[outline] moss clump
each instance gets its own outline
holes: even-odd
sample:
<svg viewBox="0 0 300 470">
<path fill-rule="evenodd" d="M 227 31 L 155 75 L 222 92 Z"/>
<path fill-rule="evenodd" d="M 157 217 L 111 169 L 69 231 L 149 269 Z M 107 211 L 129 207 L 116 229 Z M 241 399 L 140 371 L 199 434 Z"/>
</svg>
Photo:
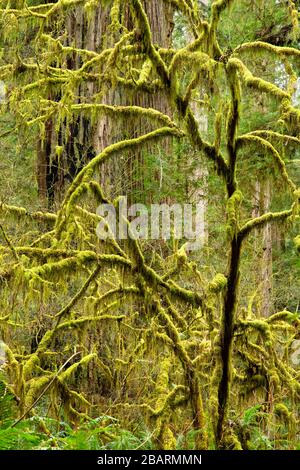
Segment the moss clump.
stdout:
<svg viewBox="0 0 300 470">
<path fill-rule="evenodd" d="M 230 240 L 231 240 L 236 237 L 239 229 L 239 210 L 242 200 L 243 197 L 241 191 L 238 190 L 234 192 L 234 194 L 228 199 L 227 206 L 227 232 Z"/>
<path fill-rule="evenodd" d="M 295 417 L 285 404 L 281 403 L 276 403 L 274 409 L 274 415 L 288 427 L 291 432 L 294 430 L 297 423 Z"/>
<path fill-rule="evenodd" d="M 298 252 L 300 253 L 300 235 L 298 236 L 294 239 L 294 241 L 295 245 Z"/>
<path fill-rule="evenodd" d="M 227 279 L 223 274 L 219 273 L 218 273 L 209 284 L 209 290 L 214 293 L 218 293 L 225 289 L 227 285 Z"/>
</svg>

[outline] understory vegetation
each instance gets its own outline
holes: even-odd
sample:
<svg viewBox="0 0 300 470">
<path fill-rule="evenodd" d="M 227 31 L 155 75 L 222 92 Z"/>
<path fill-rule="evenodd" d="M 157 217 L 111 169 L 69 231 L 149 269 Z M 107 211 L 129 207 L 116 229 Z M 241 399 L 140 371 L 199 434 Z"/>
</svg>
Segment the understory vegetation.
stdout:
<svg viewBox="0 0 300 470">
<path fill-rule="evenodd" d="M 0 0 L 0 76 L 4 96 L 0 93 L 0 449 L 218 449 L 251 450 L 300 449 L 300 221 L 300 95 L 299 2 L 290 0 L 218 0 L 203 2 L 195 0 Z M 199 204 L 203 218 L 199 249 L 191 250 L 189 240 L 174 234 L 160 240 L 99 238 L 95 228 L 106 219 L 97 212 L 99 204 L 111 204 L 118 210 L 125 194 L 130 204 Z"/>
</svg>

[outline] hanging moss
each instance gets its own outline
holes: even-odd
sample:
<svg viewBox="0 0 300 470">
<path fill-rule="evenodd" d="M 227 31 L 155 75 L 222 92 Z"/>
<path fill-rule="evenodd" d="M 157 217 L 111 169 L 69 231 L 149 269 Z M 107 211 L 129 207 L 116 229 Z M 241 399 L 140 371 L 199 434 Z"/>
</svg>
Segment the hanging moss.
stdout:
<svg viewBox="0 0 300 470">
<path fill-rule="evenodd" d="M 62 372 L 59 376 L 59 381 L 63 382 L 71 378 L 74 373 L 78 368 L 79 367 L 87 365 L 88 363 L 94 359 L 95 359 L 96 355 L 95 353 L 84 356 L 80 361 L 79 361 L 71 365 L 66 371 Z M 76 396 L 78 399 L 78 394 Z"/>
<path fill-rule="evenodd" d="M 284 422 L 289 423 L 290 417 L 290 413 L 287 407 L 282 403 L 277 403 L 274 408 L 274 414 L 284 421 Z"/>
<path fill-rule="evenodd" d="M 280 172 L 283 179 L 293 193 L 297 188 L 293 181 L 290 179 L 286 169 L 286 166 L 284 161 L 277 150 L 267 141 L 258 136 L 252 135 L 246 135 L 239 138 L 239 143 L 242 143 L 244 141 L 251 142 L 251 141 L 259 143 L 261 145 L 266 149 L 271 152 L 274 158 L 276 165 Z"/>
<path fill-rule="evenodd" d="M 26 391 L 25 405 L 25 409 L 28 409 L 34 403 L 36 399 L 44 388 L 48 385 L 52 378 L 52 376 L 43 376 L 45 377 L 35 378 L 30 380 L 29 384 L 29 388 L 27 392 Z"/>
<path fill-rule="evenodd" d="M 209 290 L 212 292 L 217 293 L 225 289 L 227 285 L 227 278 L 222 274 L 218 273 L 214 278 L 209 284 Z"/>
<path fill-rule="evenodd" d="M 100 2 L 77 0 L 63 0 L 29 8 L 22 2 L 0 13 L 14 32 L 23 27 L 34 37 L 34 57 L 21 58 L 21 52 L 0 70 L 0 77 L 16 85 L 9 98 L 11 111 L 16 115 L 18 129 L 38 133 L 44 151 L 47 141 L 47 122 L 51 121 L 57 134 L 50 157 L 50 165 L 63 165 L 72 126 L 86 118 L 93 128 L 103 119 L 113 119 L 122 128 L 125 119 L 138 123 L 135 134 L 105 147 L 103 151 L 85 163 L 78 154 L 81 168 L 71 183 L 57 213 L 45 212 L 29 213 L 25 208 L 1 203 L 0 214 L 4 221 L 2 234 L 0 282 L 4 292 L 4 312 L 0 323 L 12 344 L 10 329 L 26 328 L 34 338 L 33 344 L 7 350 L 7 367 L 22 407 L 30 407 L 54 378 L 50 396 L 51 408 L 58 417 L 60 402 L 72 423 L 76 424 L 94 414 L 99 398 L 103 409 L 116 411 L 118 417 L 125 418 L 118 410 L 123 408 L 129 422 L 131 409 L 147 416 L 155 427 L 154 435 L 158 448 L 175 449 L 175 434 L 180 421 L 195 429 L 195 448 L 207 449 L 209 430 L 214 429 L 216 447 L 239 450 L 241 445 L 228 414 L 240 400 L 267 391 L 269 401 L 284 395 L 293 401 L 300 394 L 297 374 L 287 362 L 278 358 L 277 346 L 286 334 L 288 351 L 299 327 L 298 315 L 288 311 L 279 312 L 264 320 L 255 320 L 253 302 L 241 308 L 238 295 L 241 264 L 247 235 L 268 223 L 293 223 L 299 215 L 299 192 L 287 169 L 284 153 L 277 150 L 277 145 L 298 145 L 299 110 L 292 106 L 291 95 L 296 73 L 289 61 L 299 58 L 299 51 L 289 47 L 279 47 L 259 41 L 242 44 L 233 51 L 222 51 L 218 42 L 220 22 L 223 12 L 233 4 L 233 0 L 216 0 L 211 3 L 210 24 L 203 19 L 197 1 L 175 0 L 170 1 L 184 16 L 195 39 L 179 50 L 154 45 L 150 23 L 143 0 L 132 0 L 129 4 L 130 28 L 124 20 L 124 2 L 117 0 L 102 2 L 110 16 L 108 31 L 111 47 L 95 51 L 78 47 L 61 35 L 65 14 L 77 14 L 79 5 L 85 7 L 83 19 L 86 28 L 92 27 Z M 134 240 L 101 242 L 95 236 L 95 226 L 99 221 L 93 205 L 110 202 L 99 183 L 103 178 L 103 164 L 112 160 L 117 167 L 128 152 L 138 153 L 165 138 L 187 139 L 198 156 L 212 163 L 225 188 L 228 239 L 224 247 L 228 263 L 226 275 L 219 273 L 213 278 L 204 265 L 189 262 L 191 254 L 175 247 L 171 259 L 149 257 L 149 246 Z M 293 201 L 284 210 L 241 221 L 248 208 L 243 199 L 237 167 L 241 160 L 240 150 L 251 153 L 254 148 L 269 154 Z M 239 124 L 244 112 L 243 100 L 248 88 L 276 99 L 281 121 L 291 135 L 260 128 L 239 137 Z M 241 59 L 248 53 L 269 53 L 283 64 L 289 81 L 286 90 L 253 74 Z M 170 116 L 153 108 L 109 103 L 109 94 L 118 95 L 130 91 L 130 100 L 133 95 L 164 93 L 170 107 Z M 215 135 L 206 137 L 198 124 L 194 106 L 196 102 L 215 115 Z M 78 371 L 83 365 L 85 369 L 89 388 L 97 387 L 96 399 L 90 389 L 91 404 L 82 393 L 68 388 L 67 382 L 76 383 Z M 14 219 L 33 224 L 33 232 L 25 233 L 19 242 L 4 225 Z M 82 359 L 55 375 L 62 358 L 75 348 L 82 351 Z M 280 403 L 273 408 L 279 419 L 291 422 L 291 412 Z M 288 4 L 294 31 L 298 29 L 294 1 Z M 204 99 L 197 101 L 199 85 L 210 90 Z M 214 102 L 224 91 L 224 104 L 216 108 Z M 139 130 L 146 126 L 154 130 L 139 136 Z M 46 294 L 52 288 L 51 308 Z M 15 311 L 20 306 L 21 313 L 15 319 Z M 210 414 L 204 412 L 209 400 Z M 116 200 L 114 204 L 118 210 L 120 201 Z M 92 360 L 98 367 L 88 366 Z M 152 369 L 159 371 L 156 377 Z"/>
<path fill-rule="evenodd" d="M 253 320 L 249 321 L 244 321 L 240 322 L 240 325 L 245 328 L 252 328 L 260 332 L 261 336 L 262 335 L 266 341 L 266 346 L 270 346 L 272 341 L 272 337 L 270 327 L 269 325 L 266 321 L 262 320 Z"/>
<path fill-rule="evenodd" d="M 294 240 L 295 245 L 298 252 L 300 253 L 300 236 L 297 236 Z"/>
<path fill-rule="evenodd" d="M 169 426 L 170 414 L 171 411 L 168 405 L 169 401 L 166 397 L 169 391 L 169 374 L 171 366 L 171 362 L 169 356 L 162 362 L 159 374 L 159 378 L 156 385 L 156 393 L 158 394 L 158 398 L 156 403 L 157 409 L 156 413 L 159 418 L 157 422 L 156 438 L 159 444 L 159 448 L 162 449 L 171 450 L 176 448 L 176 440 Z"/>
<path fill-rule="evenodd" d="M 227 232 L 230 239 L 232 239 L 237 236 L 237 235 L 239 228 L 239 208 L 242 201 L 242 194 L 238 189 L 229 199 L 227 203 Z"/>
<path fill-rule="evenodd" d="M 240 73 L 243 80 L 248 87 L 253 88 L 259 91 L 264 92 L 271 95 L 280 100 L 286 99 L 290 98 L 289 94 L 280 88 L 273 84 L 261 78 L 253 76 L 253 75 L 249 70 L 244 64 L 243 62 L 236 58 L 231 58 L 228 62 L 228 66 L 236 68 Z"/>
</svg>

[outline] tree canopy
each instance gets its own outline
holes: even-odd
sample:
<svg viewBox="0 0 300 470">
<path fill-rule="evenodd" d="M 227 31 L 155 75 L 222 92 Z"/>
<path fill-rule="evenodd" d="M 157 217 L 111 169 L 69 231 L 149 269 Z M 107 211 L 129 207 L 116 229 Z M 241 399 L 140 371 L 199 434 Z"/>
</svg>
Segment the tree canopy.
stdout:
<svg viewBox="0 0 300 470">
<path fill-rule="evenodd" d="M 0 2 L 1 38 L 0 78 L 6 86 L 6 97 L 1 106 L 1 147 L 6 179 L 0 192 L 0 269 L 1 303 L 0 329 L 5 353 L 2 381 L 15 401 L 15 418 L 3 423 L 5 447 L 27 426 L 32 430 L 32 445 L 74 446 L 74 426 L 80 426 L 86 436 L 98 436 L 92 442 L 96 448 L 153 446 L 160 449 L 184 448 L 209 449 L 296 448 L 299 443 L 299 364 L 291 359 L 299 333 L 299 173 L 300 113 L 297 92 L 300 58 L 297 2 L 216 0 L 207 3 L 194 0 L 60 0 L 53 2 L 14 0 Z M 207 239 L 199 251 L 189 251 L 186 239 L 144 240 L 108 238 L 100 241 L 95 230 L 102 218 L 95 210 L 103 203 L 119 208 L 124 193 L 135 202 L 192 202 L 199 193 L 206 204 Z M 269 231 L 279 240 L 276 255 L 271 254 L 271 273 L 266 274 Z M 53 421 L 69 428 L 65 443 L 52 433 Z M 267 293 L 272 277 L 273 300 Z"/>
</svg>

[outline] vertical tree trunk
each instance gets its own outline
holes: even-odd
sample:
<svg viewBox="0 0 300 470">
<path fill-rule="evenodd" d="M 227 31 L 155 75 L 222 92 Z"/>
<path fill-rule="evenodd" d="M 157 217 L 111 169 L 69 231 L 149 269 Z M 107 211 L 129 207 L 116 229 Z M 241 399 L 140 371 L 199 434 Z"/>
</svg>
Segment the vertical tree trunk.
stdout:
<svg viewBox="0 0 300 470">
<path fill-rule="evenodd" d="M 192 177 L 191 183 L 197 184 L 197 189 L 193 191 L 192 202 L 198 205 L 198 210 L 200 210 L 201 218 L 201 232 L 197 234 L 197 236 L 199 243 L 199 247 L 208 242 L 207 212 L 208 206 L 208 189 L 207 185 L 208 175 L 208 171 L 207 167 L 203 161 L 203 165 L 197 165 L 197 166 Z M 207 136 L 208 130 L 208 117 L 204 109 L 195 102 L 193 102 L 192 107 L 194 114 L 199 126 L 199 129 L 203 136 Z M 199 187 L 199 182 L 201 182 L 201 187 Z"/>
<path fill-rule="evenodd" d="M 145 170 L 143 154 L 140 150 L 136 152 L 124 155 L 122 161 L 113 159 L 103 164 L 100 171 L 101 175 L 101 184 L 105 191 L 111 198 L 121 193 L 128 196 L 130 202 L 142 202 L 140 198 L 145 196 L 143 183 L 145 176 Z M 149 21 L 154 43 L 161 47 L 167 47 L 171 46 L 173 26 L 173 7 L 162 0 L 143 0 L 143 5 L 147 14 Z M 135 91 L 133 95 L 120 86 L 114 89 L 109 91 L 102 101 L 109 104 L 122 105 L 134 105 L 146 108 L 154 108 L 166 114 L 170 114 L 170 107 L 166 93 L 159 91 L 155 94 L 142 91 Z M 105 117 L 98 122 L 94 138 L 94 145 L 97 152 L 101 151 L 112 142 L 120 139 L 120 133 L 117 124 L 113 122 L 111 118 Z M 142 118 L 137 118 L 122 123 L 122 134 L 129 138 L 139 135 L 154 128 L 150 122 L 146 124 Z M 129 6 L 127 4 L 124 9 L 125 22 L 129 28 L 132 23 L 132 19 Z M 148 153 L 156 151 L 150 146 L 147 149 Z M 169 144 L 166 142 L 164 150 L 168 151 Z M 148 194 L 146 199 L 151 200 L 151 195 Z M 138 66 L 142 66 L 141 62 Z"/>
<path fill-rule="evenodd" d="M 272 279 L 273 251 L 272 247 L 273 241 L 272 225 L 268 222 L 258 234 L 259 236 L 255 243 L 256 247 L 256 259 L 258 259 L 259 269 L 257 275 L 257 283 L 260 287 L 259 291 L 260 303 L 260 315 L 267 318 L 272 312 L 272 290 L 273 284 Z M 270 210 L 271 196 L 271 183 L 270 179 L 263 180 L 259 179 L 255 183 L 254 208 L 252 214 L 253 217 L 259 217 Z"/>
<path fill-rule="evenodd" d="M 65 179 L 72 180 L 86 162 L 113 142 L 125 135 L 129 138 L 147 131 L 154 127 L 149 123 L 145 124 L 142 119 L 129 120 L 122 124 L 122 133 L 118 128 L 118 124 L 108 117 L 101 117 L 93 130 L 90 120 L 80 115 L 67 128 L 63 126 L 57 136 L 55 135 L 54 124 L 51 119 L 47 124 L 45 146 L 38 142 L 37 159 L 37 176 L 39 192 L 42 204 L 52 206 L 55 198 L 60 196 L 64 191 L 64 186 Z M 110 15 L 111 5 L 105 7 L 101 4 L 96 9 L 92 20 L 88 21 L 81 5 L 77 7 L 68 14 L 66 25 L 67 36 L 66 45 L 78 48 L 100 51 L 103 45 L 107 46 L 107 33 L 110 22 Z M 121 193 L 129 196 L 138 188 L 139 193 L 143 192 L 144 167 L 143 156 L 140 152 L 123 156 L 123 161 L 113 159 L 101 166 L 100 173 L 100 182 L 109 196 L 113 197 Z M 148 16 L 154 42 L 161 47 L 167 47 L 171 45 L 173 25 L 173 7 L 162 0 L 148 0 L 143 2 L 145 10 Z M 166 114 L 170 114 L 170 108 L 167 97 L 165 92 L 149 93 L 138 91 L 130 96 L 127 89 L 118 86 L 104 93 L 101 99 L 102 103 L 117 105 L 136 105 L 148 108 L 155 108 Z M 85 84 L 79 86 L 76 103 L 80 101 L 80 96 L 91 97 L 98 91 L 95 84 Z M 67 64 L 69 69 L 78 69 L 81 65 L 81 59 L 74 53 L 73 57 L 69 56 Z M 129 5 L 122 5 L 125 22 L 130 29 L 132 22 L 131 14 Z M 64 147 L 59 162 L 55 150 L 58 145 Z M 148 151 L 155 151 L 150 146 Z M 67 142 L 63 141 L 67 135 Z"/>
<path fill-rule="evenodd" d="M 85 163 L 95 155 L 95 150 L 93 146 L 93 131 L 91 121 L 83 115 L 75 116 L 71 123 L 63 123 L 58 131 L 55 127 L 54 119 L 50 118 L 46 124 L 44 143 L 40 139 L 37 144 L 37 178 L 38 188 L 41 204 L 51 209 L 55 202 L 62 199 L 66 181 L 71 181 Z M 99 52 L 109 23 L 109 8 L 101 5 L 96 8 L 94 16 L 89 22 L 81 5 L 73 9 L 67 14 L 65 26 L 66 34 L 65 45 L 81 49 L 86 49 Z M 82 97 L 87 98 L 92 96 L 96 90 L 93 84 L 80 84 L 76 93 L 77 97 L 74 104 L 79 103 Z M 80 68 L 83 60 L 75 53 L 67 58 L 66 65 L 68 69 L 73 70 Z M 56 147 L 62 147 L 62 152 L 59 157 L 56 153 Z M 60 100 L 61 96 L 48 96 L 53 100 Z"/>
<path fill-rule="evenodd" d="M 257 233 L 258 237 L 256 244 L 256 250 L 259 261 L 259 266 L 257 283 L 260 287 L 259 291 L 260 303 L 260 315 L 267 318 L 272 312 L 272 281 L 273 259 L 272 247 L 273 231 L 272 225 L 268 223 Z M 270 178 L 259 175 L 255 188 L 254 203 L 255 207 L 252 215 L 255 217 L 259 217 L 265 213 L 269 212 L 271 204 L 272 194 L 271 190 L 272 186 Z M 258 105 L 258 109 L 262 114 L 266 114 L 268 110 L 264 99 L 261 98 Z M 267 65 L 266 61 L 262 61 L 262 66 L 265 71 Z"/>
<path fill-rule="evenodd" d="M 263 231 L 263 245 L 262 247 L 263 251 L 261 276 L 262 274 L 262 317 L 269 317 L 272 313 L 272 268 L 273 264 L 272 249 L 272 227 L 270 223 L 269 223 L 264 226 Z M 267 179 L 262 187 L 263 210 L 264 214 L 270 210 L 271 194 L 271 186 L 270 181 L 271 180 Z"/>
</svg>

